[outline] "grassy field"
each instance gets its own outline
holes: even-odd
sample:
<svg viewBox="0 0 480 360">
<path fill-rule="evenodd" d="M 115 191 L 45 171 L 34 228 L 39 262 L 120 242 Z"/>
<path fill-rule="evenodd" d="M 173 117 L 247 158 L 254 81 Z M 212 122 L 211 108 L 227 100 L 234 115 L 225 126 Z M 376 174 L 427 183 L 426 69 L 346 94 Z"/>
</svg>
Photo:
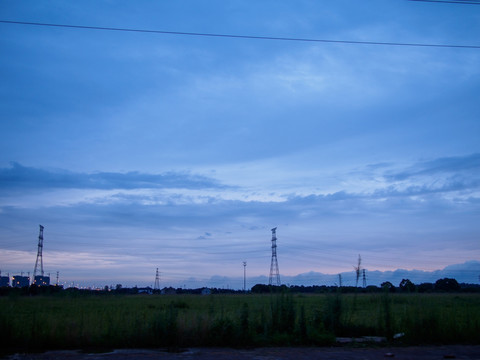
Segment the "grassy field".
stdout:
<svg viewBox="0 0 480 360">
<path fill-rule="evenodd" d="M 314 295 L 279 294 L 267 295 L 201 295 L 71 296 L 0 297 L 0 345 L 4 348 L 11 348 L 32 350 L 82 348 L 110 348 L 224 346 L 230 347 L 263 346 L 331 345 L 337 337 L 384 336 L 391 340 L 394 334 L 405 333 L 401 340 L 405 344 L 419 344 L 480 343 L 480 295 L 469 294 L 385 294 Z"/>
</svg>

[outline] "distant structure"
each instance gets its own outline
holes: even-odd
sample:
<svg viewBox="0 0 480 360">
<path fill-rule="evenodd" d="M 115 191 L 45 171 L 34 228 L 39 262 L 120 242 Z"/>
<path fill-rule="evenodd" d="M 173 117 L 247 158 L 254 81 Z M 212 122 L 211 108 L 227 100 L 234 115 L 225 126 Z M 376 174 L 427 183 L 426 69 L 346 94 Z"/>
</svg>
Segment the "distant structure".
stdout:
<svg viewBox="0 0 480 360">
<path fill-rule="evenodd" d="M 211 289 L 207 288 L 202 288 L 201 293 L 203 295 L 210 295 L 211 293 Z"/>
<path fill-rule="evenodd" d="M 12 287 L 16 287 L 20 288 L 25 287 L 29 287 L 30 285 L 30 276 L 16 275 L 12 277 Z"/>
<path fill-rule="evenodd" d="M 9 287 L 10 285 L 10 279 L 9 275 L 7 276 L 2 276 L 0 270 L 0 287 Z"/>
<path fill-rule="evenodd" d="M 281 285 L 277 257 L 277 250 L 276 252 L 277 247 L 276 242 L 277 238 L 276 237 L 276 229 L 278 228 L 274 227 L 276 228 L 271 229 L 272 233 L 272 254 L 270 271 L 269 280 L 269 285 L 274 285 L 279 286 Z"/>
<path fill-rule="evenodd" d="M 138 293 L 141 294 L 149 294 L 149 295 L 153 294 L 153 291 L 151 287 L 144 287 L 142 288 L 138 288 Z"/>
<path fill-rule="evenodd" d="M 160 278 L 158 268 L 156 268 L 156 274 L 154 288 L 154 292 L 158 292 L 160 289 Z"/>
<path fill-rule="evenodd" d="M 366 288 L 367 284 L 366 279 L 366 270 L 364 269 L 362 269 L 363 273 L 363 288 Z"/>
<path fill-rule="evenodd" d="M 33 284 L 39 286 L 50 286 L 50 277 L 44 276 L 43 261 L 43 234 L 44 226 L 39 225 L 40 229 L 39 231 L 38 246 L 37 256 L 33 276 Z M 40 264 L 40 270 L 39 267 L 39 262 Z"/>
</svg>

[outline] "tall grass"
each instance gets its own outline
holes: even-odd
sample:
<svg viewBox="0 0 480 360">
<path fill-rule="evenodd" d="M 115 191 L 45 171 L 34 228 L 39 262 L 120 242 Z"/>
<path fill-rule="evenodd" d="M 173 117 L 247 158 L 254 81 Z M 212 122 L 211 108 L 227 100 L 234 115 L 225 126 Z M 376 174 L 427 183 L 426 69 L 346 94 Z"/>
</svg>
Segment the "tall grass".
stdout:
<svg viewBox="0 0 480 360">
<path fill-rule="evenodd" d="M 480 296 L 459 294 L 371 294 L 347 295 L 343 294 L 317 295 L 299 295 L 284 293 L 268 295 L 209 295 L 98 296 L 74 297 L 65 296 L 0 298 L 0 344 L 2 348 L 34 350 L 44 349 L 73 348 L 165 347 L 172 349 L 195 346 L 227 346 L 231 347 L 262 346 L 332 345 L 336 336 L 384 336 L 392 340 L 394 333 L 406 333 L 402 340 L 406 344 L 446 343 L 479 343 L 480 323 Z"/>
</svg>

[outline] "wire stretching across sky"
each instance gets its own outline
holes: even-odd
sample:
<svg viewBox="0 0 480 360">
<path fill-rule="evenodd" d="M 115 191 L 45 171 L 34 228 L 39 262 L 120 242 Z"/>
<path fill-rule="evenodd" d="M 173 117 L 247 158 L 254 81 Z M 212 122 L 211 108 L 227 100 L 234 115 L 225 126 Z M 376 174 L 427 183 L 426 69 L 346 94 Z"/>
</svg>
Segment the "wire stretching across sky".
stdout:
<svg viewBox="0 0 480 360">
<path fill-rule="evenodd" d="M 470 1 L 458 0 L 457 1 L 453 0 L 410 0 L 408 1 L 427 2 L 437 3 L 454 4 L 461 4 L 476 5 L 480 5 L 480 2 L 471 0 Z"/>
<path fill-rule="evenodd" d="M 246 35 L 240 35 L 213 33 L 187 32 L 173 31 L 155 30 L 128 28 L 120 28 L 78 25 L 30 22 L 4 20 L 0 20 L 0 23 L 36 26 L 64 28 L 70 28 L 86 30 L 92 30 L 115 31 L 128 32 L 149 33 L 171 35 L 196 36 L 208 37 L 227 38 L 258 40 L 286 41 L 299 42 L 307 42 L 326 43 L 347 44 L 370 45 L 393 46 L 423 47 L 446 48 L 480 49 L 480 45 L 439 44 L 425 43 L 414 43 L 392 42 L 342 40 L 305 38 L 281 37 Z"/>
</svg>

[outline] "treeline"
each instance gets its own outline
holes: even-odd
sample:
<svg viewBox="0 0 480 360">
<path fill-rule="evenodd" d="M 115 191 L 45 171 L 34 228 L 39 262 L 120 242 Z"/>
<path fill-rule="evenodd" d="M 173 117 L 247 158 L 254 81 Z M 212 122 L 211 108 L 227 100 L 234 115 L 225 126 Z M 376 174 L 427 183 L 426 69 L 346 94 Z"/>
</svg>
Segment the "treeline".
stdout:
<svg viewBox="0 0 480 360">
<path fill-rule="evenodd" d="M 385 282 L 378 286 L 371 285 L 366 287 L 344 286 L 337 286 L 315 285 L 311 286 L 295 285 L 288 286 L 284 285 L 278 286 L 257 284 L 251 288 L 251 293 L 281 293 L 287 291 L 295 293 L 312 293 L 325 294 L 338 292 L 345 293 L 378 293 L 386 291 L 393 293 L 423 293 L 446 292 L 471 293 L 480 293 L 480 284 L 458 283 L 456 279 L 448 278 L 438 279 L 435 283 L 423 283 L 416 285 L 408 279 L 403 279 L 398 286 L 394 286 L 391 282 Z"/>
<path fill-rule="evenodd" d="M 339 293 L 379 293 L 387 291 L 391 293 L 440 293 L 444 292 L 453 293 L 480 293 L 480 284 L 458 283 L 456 279 L 448 278 L 438 279 L 435 283 L 428 283 L 415 284 L 408 279 L 403 279 L 396 287 L 390 282 L 385 282 L 378 286 L 371 285 L 366 287 L 313 285 L 314 286 L 292 285 L 289 286 L 285 285 L 278 286 L 261 284 L 254 285 L 249 292 L 256 294 L 273 293 L 305 293 L 320 294 Z M 199 288 L 191 289 L 167 287 L 160 290 L 154 290 L 150 288 L 126 287 L 117 284 L 115 288 L 106 286 L 104 289 L 81 289 L 74 287 L 65 289 L 61 286 L 42 286 L 32 285 L 28 287 L 19 288 L 13 287 L 0 287 L 0 296 L 14 295 L 23 296 L 48 295 L 58 294 L 67 295 L 126 295 L 149 294 L 178 295 L 190 294 L 195 295 L 226 294 L 245 294 L 244 290 L 238 290 L 219 288 Z"/>
<path fill-rule="evenodd" d="M 150 288 L 127 287 L 117 286 L 113 288 L 106 287 L 102 289 L 87 289 L 74 287 L 70 287 L 65 289 L 61 286 L 43 286 L 31 285 L 27 287 L 0 287 L 0 296 L 25 296 L 48 295 L 70 295 L 74 296 L 93 295 L 127 295 L 150 294 L 175 295 L 182 295 L 191 294 L 195 295 L 224 294 L 235 294 L 246 293 L 242 290 L 238 290 L 213 288 L 199 288 L 191 289 L 167 287 L 160 290 L 154 290 Z"/>
</svg>

